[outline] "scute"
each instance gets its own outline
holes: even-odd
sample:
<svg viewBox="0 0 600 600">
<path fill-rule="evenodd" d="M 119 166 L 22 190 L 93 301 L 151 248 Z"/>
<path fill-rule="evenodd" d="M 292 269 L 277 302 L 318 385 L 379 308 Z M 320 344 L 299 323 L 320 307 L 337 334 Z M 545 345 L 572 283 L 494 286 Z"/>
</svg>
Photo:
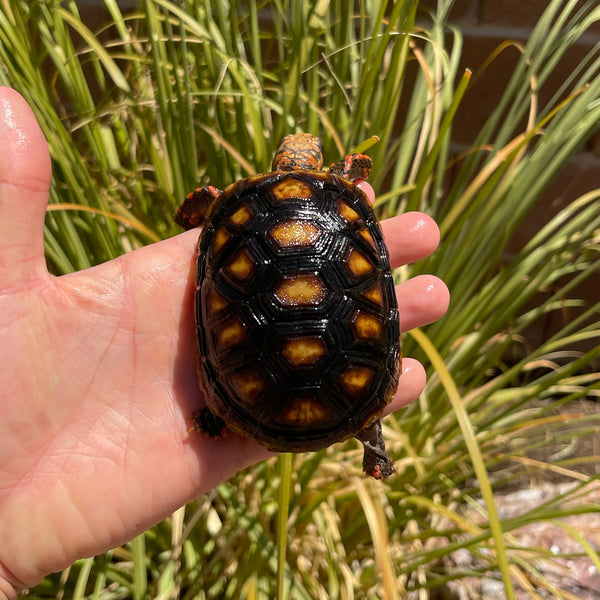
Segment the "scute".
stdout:
<svg viewBox="0 0 600 600">
<path fill-rule="evenodd" d="M 242 205 L 229 217 L 230 222 L 234 225 L 241 226 L 246 224 L 250 220 L 252 216 L 252 212 L 248 206 Z"/>
<path fill-rule="evenodd" d="M 318 226 L 306 220 L 294 219 L 279 222 L 270 229 L 269 234 L 272 240 L 281 248 L 286 248 L 308 246 L 314 245 L 315 241 L 321 232 Z"/>
<path fill-rule="evenodd" d="M 203 382 L 210 410 L 226 419 L 227 428 L 252 436 L 272 450 L 295 451 L 317 450 L 355 435 L 380 415 L 396 388 L 399 374 L 399 327 L 397 305 L 387 251 L 377 219 L 366 197 L 354 184 L 337 175 L 324 172 L 300 171 L 276 171 L 237 182 L 225 189 L 212 206 L 199 243 L 196 284 L 196 310 Z"/>
<path fill-rule="evenodd" d="M 309 397 L 301 397 L 290 399 L 276 417 L 276 420 L 286 425 L 293 425 L 297 426 L 301 425 L 308 426 L 324 422 L 331 417 L 330 412 L 327 408 L 313 398 Z"/>
<path fill-rule="evenodd" d="M 238 251 L 235 254 L 225 266 L 224 269 L 227 274 L 239 281 L 242 281 L 251 276 L 256 266 L 255 260 L 251 253 L 243 248 Z"/>
<path fill-rule="evenodd" d="M 276 184 L 271 188 L 271 192 L 274 198 L 278 201 L 285 201 L 295 199 L 309 199 L 311 196 L 311 187 L 304 182 L 296 180 L 290 181 L 285 180 Z"/>
<path fill-rule="evenodd" d="M 368 393 L 375 374 L 375 369 L 368 366 L 353 365 L 348 367 L 342 374 L 340 380 L 343 387 L 350 395 L 360 397 L 364 396 Z"/>
<path fill-rule="evenodd" d="M 287 359 L 289 363 L 295 367 L 306 366 L 315 364 L 319 359 L 325 355 L 326 350 L 326 346 L 322 337 L 318 336 L 299 336 L 288 340 L 284 344 L 282 351 L 283 356 Z"/>
<path fill-rule="evenodd" d="M 356 337 L 359 339 L 372 339 L 377 340 L 381 339 L 383 328 L 382 320 L 377 316 L 363 310 L 357 310 L 353 316 L 352 323 Z"/>
<path fill-rule="evenodd" d="M 247 331 L 243 322 L 238 317 L 234 317 L 214 330 L 215 336 L 215 342 L 213 345 L 215 351 L 218 352 L 229 349 L 241 343 L 245 340 Z"/>
<path fill-rule="evenodd" d="M 284 276 L 280 282 L 274 290 L 273 295 L 282 306 L 287 307 L 317 306 L 325 299 L 327 292 L 327 287 L 321 276 L 317 273 L 306 273 L 300 272 Z"/>
<path fill-rule="evenodd" d="M 261 374 L 253 370 L 249 370 L 233 375 L 232 380 L 232 384 L 238 396 L 242 402 L 250 406 L 252 406 L 259 397 L 265 385 L 265 379 Z"/>
<path fill-rule="evenodd" d="M 374 266 L 367 257 L 366 255 L 359 250 L 351 247 L 348 251 L 345 258 L 346 266 L 352 278 L 357 280 L 365 277 L 372 272 Z"/>
</svg>

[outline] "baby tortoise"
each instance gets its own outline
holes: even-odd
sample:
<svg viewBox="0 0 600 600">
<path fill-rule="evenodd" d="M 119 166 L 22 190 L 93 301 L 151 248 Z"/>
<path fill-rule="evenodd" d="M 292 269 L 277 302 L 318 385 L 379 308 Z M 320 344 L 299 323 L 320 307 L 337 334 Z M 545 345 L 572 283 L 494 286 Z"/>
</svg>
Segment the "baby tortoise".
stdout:
<svg viewBox="0 0 600 600">
<path fill-rule="evenodd" d="M 305 132 L 284 137 L 273 161 L 272 171 L 235 182 L 222 191 L 210 186 L 192 191 L 176 212 L 175 221 L 186 229 L 202 225 L 196 268 L 195 316 L 199 349 L 199 370 L 202 386 L 207 394 L 207 406 L 195 414 L 195 428 L 217 437 L 225 428 L 251 438 L 274 451 L 295 452 L 314 451 L 354 436 L 364 444 L 363 471 L 378 479 L 393 473 L 393 463 L 386 453 L 379 417 L 397 390 L 401 359 L 399 317 L 388 253 L 377 218 L 365 194 L 353 182 L 368 177 L 372 159 L 362 154 L 349 155 L 324 172 L 321 139 Z"/>
</svg>

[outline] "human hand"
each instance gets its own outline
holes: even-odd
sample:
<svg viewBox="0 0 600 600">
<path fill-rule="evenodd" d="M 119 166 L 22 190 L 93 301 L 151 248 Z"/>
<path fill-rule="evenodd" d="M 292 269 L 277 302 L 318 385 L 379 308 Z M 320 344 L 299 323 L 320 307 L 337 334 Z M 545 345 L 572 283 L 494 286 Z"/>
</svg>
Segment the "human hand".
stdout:
<svg viewBox="0 0 600 600">
<path fill-rule="evenodd" d="M 202 402 L 196 376 L 193 316 L 193 267 L 198 231 L 190 231 L 87 270 L 56 278 L 47 272 L 43 251 L 43 225 L 51 177 L 48 147 L 29 107 L 15 91 L 0 87 L 0 477 L 0 599 L 15 598 L 18 589 L 35 585 L 45 574 L 62 569 L 80 557 L 98 554 L 130 539 L 244 467 L 271 455 L 253 441 L 234 435 L 218 440 L 187 432 L 186 420 Z M 393 267 L 427 256 L 438 244 L 439 232 L 433 220 L 419 213 L 408 213 L 383 222 Z M 420 276 L 397 287 L 403 330 L 423 325 L 443 316 L 448 303 L 448 290 L 436 276 Z M 417 398 L 426 381 L 422 365 L 406 357 L 398 393 L 386 412 L 391 412 Z"/>
</svg>

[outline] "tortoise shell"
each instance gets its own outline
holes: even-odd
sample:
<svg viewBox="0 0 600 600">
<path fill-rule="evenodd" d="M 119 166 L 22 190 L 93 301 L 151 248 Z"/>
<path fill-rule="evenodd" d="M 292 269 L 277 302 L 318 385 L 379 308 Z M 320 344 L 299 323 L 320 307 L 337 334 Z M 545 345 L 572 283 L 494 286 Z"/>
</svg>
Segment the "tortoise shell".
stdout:
<svg viewBox="0 0 600 600">
<path fill-rule="evenodd" d="M 365 172 L 365 156 L 348 157 L 327 171 L 321 171 L 320 140 L 305 133 L 285 138 L 274 160 L 273 171 L 234 182 L 221 193 L 214 188 L 197 189 L 195 200 L 209 209 L 199 243 L 196 271 L 195 309 L 202 384 L 207 393 L 207 409 L 197 416 L 197 427 L 214 435 L 223 427 L 250 437 L 274 451 L 310 452 L 357 435 L 378 457 L 365 458 L 365 470 L 376 477 L 387 476 L 393 468 L 383 446 L 379 417 L 397 389 L 400 365 L 399 317 L 388 253 L 377 218 L 365 194 L 349 179 Z"/>
</svg>

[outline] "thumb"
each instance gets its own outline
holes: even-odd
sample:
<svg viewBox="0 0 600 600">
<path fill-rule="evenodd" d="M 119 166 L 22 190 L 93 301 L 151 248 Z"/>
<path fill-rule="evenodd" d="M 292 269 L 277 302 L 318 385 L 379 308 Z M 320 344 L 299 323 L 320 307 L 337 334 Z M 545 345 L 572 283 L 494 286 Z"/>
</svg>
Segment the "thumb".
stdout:
<svg viewBox="0 0 600 600">
<path fill-rule="evenodd" d="M 22 96 L 10 88 L 0 86 L 0 290 L 16 285 L 20 280 L 36 278 L 45 274 L 45 266 L 43 242 L 43 225 L 48 200 L 51 175 L 50 158 L 46 141 L 32 111 Z"/>
</svg>

